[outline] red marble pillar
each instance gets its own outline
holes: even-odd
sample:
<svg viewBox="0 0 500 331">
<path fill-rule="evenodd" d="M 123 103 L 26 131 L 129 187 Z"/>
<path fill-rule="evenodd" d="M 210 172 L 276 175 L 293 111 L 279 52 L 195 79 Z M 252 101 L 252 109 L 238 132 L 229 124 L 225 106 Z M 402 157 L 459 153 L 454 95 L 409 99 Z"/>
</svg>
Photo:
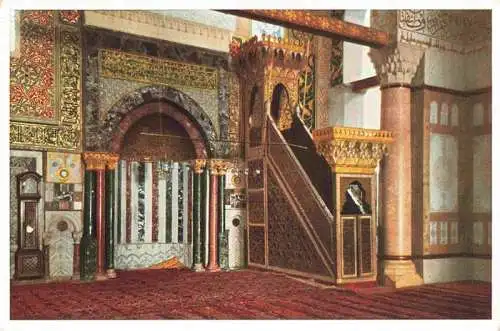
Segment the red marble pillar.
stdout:
<svg viewBox="0 0 500 331">
<path fill-rule="evenodd" d="M 209 261 L 205 271 L 213 272 L 220 271 L 217 258 L 218 254 L 217 247 L 217 224 L 218 218 L 217 211 L 217 201 L 218 187 L 217 172 L 211 169 L 210 184 L 209 209 Z"/>
<path fill-rule="evenodd" d="M 410 259 L 412 246 L 412 188 L 411 183 L 412 179 L 411 162 L 412 158 L 411 141 L 411 91 L 409 87 L 389 87 L 382 89 L 382 100 L 381 129 L 391 131 L 394 135 L 394 141 L 391 145 L 389 152 L 383 161 L 383 173 L 381 185 L 381 191 L 384 201 L 381 207 L 381 215 L 385 225 L 384 254 L 386 258 L 395 260 Z"/>
<path fill-rule="evenodd" d="M 420 285 L 423 281 L 421 277 L 417 272 L 412 254 L 412 235 L 420 235 L 412 232 L 412 198 L 415 198 L 412 189 L 412 166 L 414 159 L 412 148 L 412 123 L 411 84 L 415 84 L 414 78 L 420 79 L 416 75 L 423 53 L 423 49 L 407 45 L 394 45 L 384 48 L 370 51 L 370 55 L 375 65 L 381 83 L 381 129 L 393 132 L 394 141 L 389 147 L 387 156 L 382 160 L 380 189 L 381 197 L 380 210 L 383 238 L 383 249 L 382 256 L 383 260 L 384 284 L 389 286 L 400 287 Z"/>
<path fill-rule="evenodd" d="M 105 253 L 105 226 L 104 222 L 105 218 L 104 216 L 105 196 L 104 187 L 105 189 L 105 178 L 104 180 L 105 170 L 103 169 L 97 169 L 97 179 L 96 202 L 96 226 L 97 248 L 97 267 L 95 276 L 96 280 L 103 280 L 107 279 L 107 277 L 104 269 Z"/>
</svg>

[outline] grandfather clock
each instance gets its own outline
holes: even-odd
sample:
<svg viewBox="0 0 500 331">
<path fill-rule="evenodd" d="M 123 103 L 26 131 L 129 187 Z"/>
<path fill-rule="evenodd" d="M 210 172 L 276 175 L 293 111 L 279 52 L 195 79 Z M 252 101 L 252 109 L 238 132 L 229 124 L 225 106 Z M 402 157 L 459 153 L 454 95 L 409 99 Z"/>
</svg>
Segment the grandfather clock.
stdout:
<svg viewBox="0 0 500 331">
<path fill-rule="evenodd" d="M 18 220 L 18 249 L 15 255 L 16 262 L 15 267 L 15 278 L 19 279 L 38 278 L 43 277 L 43 255 L 39 245 L 40 235 L 39 230 L 39 215 L 38 210 L 41 197 L 41 176 L 35 172 L 27 172 L 17 175 Z"/>
</svg>

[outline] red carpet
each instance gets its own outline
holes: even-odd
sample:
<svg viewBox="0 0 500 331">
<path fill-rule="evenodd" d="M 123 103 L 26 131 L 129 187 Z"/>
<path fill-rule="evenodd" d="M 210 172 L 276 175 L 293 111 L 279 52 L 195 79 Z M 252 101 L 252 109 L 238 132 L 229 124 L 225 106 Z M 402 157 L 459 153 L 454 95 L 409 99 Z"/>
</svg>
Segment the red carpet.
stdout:
<svg viewBox="0 0 500 331">
<path fill-rule="evenodd" d="M 209 273 L 196 273 L 185 270 L 147 270 L 120 272 L 118 279 L 91 283 L 55 283 L 31 285 L 11 285 L 11 319 L 491 319 L 491 283 L 460 282 L 420 286 L 406 289 L 377 291 L 327 289 L 308 285 L 278 274 L 248 270 L 237 272 Z"/>
</svg>

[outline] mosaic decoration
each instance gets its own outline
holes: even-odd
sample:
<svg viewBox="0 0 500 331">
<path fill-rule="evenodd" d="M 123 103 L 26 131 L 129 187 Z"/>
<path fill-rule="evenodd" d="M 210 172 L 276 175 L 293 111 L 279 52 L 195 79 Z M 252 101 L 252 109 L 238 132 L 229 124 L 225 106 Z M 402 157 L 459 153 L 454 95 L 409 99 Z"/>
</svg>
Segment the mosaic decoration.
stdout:
<svg viewBox="0 0 500 331">
<path fill-rule="evenodd" d="M 100 73 L 103 77 L 110 78 L 130 80 L 148 83 L 176 84 L 177 85 L 188 86 L 203 89 L 218 89 L 218 71 L 214 68 L 177 62 L 151 57 L 110 50 L 100 50 L 99 55 Z"/>
<path fill-rule="evenodd" d="M 22 11 L 20 32 L 21 42 L 19 58 L 12 58 L 10 69 L 10 110 L 11 118 L 17 120 L 32 120 L 46 122 L 53 122 L 57 120 L 57 115 L 55 101 L 55 59 L 56 37 L 54 17 L 53 11 Z"/>
<path fill-rule="evenodd" d="M 27 33 L 39 33 L 35 35 L 24 35 L 21 42 L 21 53 L 28 56 L 13 60 L 11 67 L 11 103 L 10 144 L 16 147 L 42 148 L 77 151 L 81 149 L 81 93 L 80 89 L 81 75 L 81 36 L 78 30 L 60 26 L 53 23 L 53 12 L 29 11 L 23 16 L 21 29 Z M 51 65 L 48 56 L 58 57 L 58 66 Z M 21 122 L 17 120 L 37 122 L 41 124 Z M 61 86 L 56 94 L 54 86 Z M 23 49 L 24 45 L 29 49 Z M 36 22 L 41 25 L 36 26 Z"/>
<path fill-rule="evenodd" d="M 57 211 L 58 210 L 82 210 L 83 192 L 83 184 L 72 184 L 50 183 L 45 183 L 45 210 Z"/>
<path fill-rule="evenodd" d="M 61 153 L 55 152 L 47 152 L 46 182 L 63 183 L 81 183 L 81 158 L 80 154 Z"/>
<path fill-rule="evenodd" d="M 81 17 L 79 11 L 77 10 L 61 10 L 59 13 L 61 21 L 68 24 L 77 24 L 80 20 Z"/>
<path fill-rule="evenodd" d="M 144 97 L 149 97 L 155 100 L 164 100 L 169 101 L 177 105 L 191 115 L 199 126 L 207 141 L 208 148 L 210 149 L 209 153 L 219 153 L 219 149 L 214 142 L 217 138 L 215 127 L 209 117 L 195 100 L 184 93 L 173 88 L 165 86 L 150 86 L 138 89 L 118 101 L 107 113 L 106 119 L 101 125 L 99 121 L 92 120 L 91 128 L 87 128 L 86 139 L 86 149 L 93 150 L 106 150 L 112 148 L 107 144 L 110 144 L 113 132 L 118 128 L 120 122 L 126 115 L 145 103 Z M 95 115 L 95 109 L 91 109 Z"/>
<path fill-rule="evenodd" d="M 325 275 L 329 275 L 328 271 L 325 267 L 312 242 L 306 231 L 301 224 L 290 203 L 282 190 L 278 185 L 276 178 L 268 171 L 267 183 L 268 181 L 268 239 L 269 265 L 311 273 Z"/>
<path fill-rule="evenodd" d="M 240 153 L 242 146 L 236 142 L 240 141 L 240 87 L 239 80 L 235 72 L 229 72 L 229 94 L 228 103 L 229 113 L 228 134 L 228 138 L 231 142 L 230 148 L 232 156 L 240 155 Z"/>
<path fill-rule="evenodd" d="M 315 59 L 314 54 L 309 48 L 309 51 L 306 50 L 307 62 L 307 66 L 305 70 L 300 73 L 299 78 L 298 89 L 298 93 L 299 105 L 302 118 L 307 127 L 311 130 L 314 128 L 315 98 Z"/>
</svg>

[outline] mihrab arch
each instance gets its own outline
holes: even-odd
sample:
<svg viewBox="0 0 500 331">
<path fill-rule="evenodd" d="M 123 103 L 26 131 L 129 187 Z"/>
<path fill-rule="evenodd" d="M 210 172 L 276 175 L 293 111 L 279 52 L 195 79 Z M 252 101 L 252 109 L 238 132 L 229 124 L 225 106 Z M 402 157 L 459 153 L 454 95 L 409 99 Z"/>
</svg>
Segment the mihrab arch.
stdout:
<svg viewBox="0 0 500 331">
<path fill-rule="evenodd" d="M 127 129 L 134 123 L 142 117 L 156 113 L 160 113 L 171 117 L 181 124 L 193 140 L 198 157 L 212 157 L 217 154 L 218 150 L 216 142 L 217 136 L 215 129 L 212 122 L 200 105 L 193 99 L 186 94 L 171 87 L 154 85 L 140 88 L 125 96 L 113 105 L 107 113 L 107 117 L 102 126 L 101 134 L 105 136 L 103 140 L 105 146 L 101 146 L 101 149 L 114 152 L 118 152 Z M 174 111 L 174 107 L 167 107 L 168 103 L 175 105 L 180 110 Z"/>
</svg>

